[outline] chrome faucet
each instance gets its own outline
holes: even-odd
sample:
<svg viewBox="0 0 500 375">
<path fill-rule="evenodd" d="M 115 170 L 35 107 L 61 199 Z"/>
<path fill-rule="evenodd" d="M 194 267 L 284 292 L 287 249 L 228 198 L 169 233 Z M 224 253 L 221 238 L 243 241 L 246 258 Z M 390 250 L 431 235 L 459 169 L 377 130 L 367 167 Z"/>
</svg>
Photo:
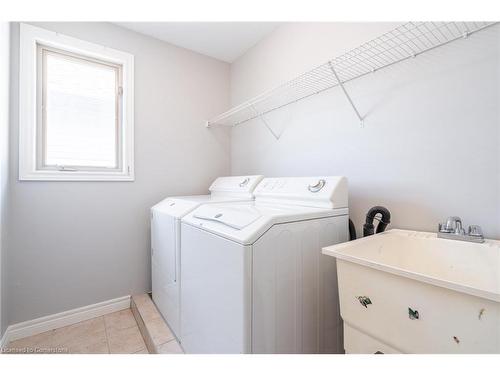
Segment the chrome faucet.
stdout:
<svg viewBox="0 0 500 375">
<path fill-rule="evenodd" d="M 440 228 L 440 232 L 449 233 L 461 234 L 465 234 L 465 231 L 462 226 L 462 222 L 460 217 L 456 216 L 450 216 L 446 221 L 446 222 L 445 226 Z"/>
<path fill-rule="evenodd" d="M 467 235 L 462 225 L 462 221 L 460 217 L 456 216 L 452 216 L 448 217 L 445 223 L 439 223 L 437 237 L 440 238 L 451 239 L 471 242 L 484 243 L 484 237 L 480 225 L 470 225 L 468 229 Z"/>
</svg>

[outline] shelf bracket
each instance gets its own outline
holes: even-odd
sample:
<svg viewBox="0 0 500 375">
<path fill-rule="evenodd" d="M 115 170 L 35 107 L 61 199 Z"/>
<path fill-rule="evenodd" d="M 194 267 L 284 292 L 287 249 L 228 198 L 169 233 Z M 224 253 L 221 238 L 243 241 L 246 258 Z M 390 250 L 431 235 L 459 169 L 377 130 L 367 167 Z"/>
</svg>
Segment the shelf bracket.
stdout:
<svg viewBox="0 0 500 375">
<path fill-rule="evenodd" d="M 259 114 L 255 107 L 253 105 L 251 106 L 255 113 L 265 126 L 268 130 L 273 136 L 277 141 L 278 139 L 279 141 L 280 135 L 276 134 L 273 130 L 269 125 L 265 119 L 263 114 Z"/>
<path fill-rule="evenodd" d="M 328 63 L 331 70 L 345 95 L 353 109 L 360 122 L 360 126 L 363 127 L 364 125 L 364 120 L 357 109 L 348 93 L 345 88 L 343 83 L 340 79 L 331 61 L 328 62 Z"/>
</svg>

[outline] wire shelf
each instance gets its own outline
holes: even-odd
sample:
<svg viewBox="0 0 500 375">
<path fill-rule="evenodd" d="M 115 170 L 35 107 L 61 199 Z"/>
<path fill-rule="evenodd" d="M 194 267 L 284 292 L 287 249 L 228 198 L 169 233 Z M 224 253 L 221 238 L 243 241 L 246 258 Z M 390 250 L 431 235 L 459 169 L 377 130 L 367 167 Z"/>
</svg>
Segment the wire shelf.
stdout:
<svg viewBox="0 0 500 375">
<path fill-rule="evenodd" d="M 235 126 L 264 115 L 270 112 L 340 85 L 344 91 L 361 121 L 362 119 L 344 88 L 343 84 L 428 51 L 461 38 L 467 37 L 471 34 L 493 25 L 498 22 L 409 22 L 394 29 L 287 82 L 282 84 L 223 113 L 207 122 L 208 127 L 216 125 L 229 126 Z"/>
</svg>

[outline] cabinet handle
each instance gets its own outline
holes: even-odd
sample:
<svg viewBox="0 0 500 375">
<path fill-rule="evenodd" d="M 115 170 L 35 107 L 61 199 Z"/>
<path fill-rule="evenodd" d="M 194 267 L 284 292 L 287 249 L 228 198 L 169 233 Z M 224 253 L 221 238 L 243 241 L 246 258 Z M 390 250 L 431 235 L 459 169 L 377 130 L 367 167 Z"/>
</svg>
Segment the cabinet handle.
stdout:
<svg viewBox="0 0 500 375">
<path fill-rule="evenodd" d="M 365 296 L 358 296 L 355 298 L 357 298 L 360 303 L 360 304 L 366 308 L 368 307 L 368 305 L 372 304 L 372 303 L 369 297 Z"/>
<path fill-rule="evenodd" d="M 414 320 L 420 319 L 419 318 L 419 312 L 416 310 L 411 309 L 413 308 L 408 307 L 408 309 L 409 319 Z"/>
</svg>

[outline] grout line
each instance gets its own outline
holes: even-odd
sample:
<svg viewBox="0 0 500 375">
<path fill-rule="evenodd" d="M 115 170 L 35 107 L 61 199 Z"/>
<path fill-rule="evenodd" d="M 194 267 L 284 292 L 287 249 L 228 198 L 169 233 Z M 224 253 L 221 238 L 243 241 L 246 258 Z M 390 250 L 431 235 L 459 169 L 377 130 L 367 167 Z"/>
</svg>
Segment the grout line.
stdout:
<svg viewBox="0 0 500 375">
<path fill-rule="evenodd" d="M 112 328 L 110 325 L 109 327 L 106 321 L 105 317 L 125 310 L 129 310 L 133 317 L 133 324 L 118 328 L 113 328 L 117 331 L 121 331 L 136 327 L 140 330 L 134 316 L 131 308 L 129 306 L 129 308 L 121 310 L 118 311 L 113 313 L 107 314 L 103 316 L 107 345 L 109 354 L 113 354 L 115 353 L 111 353 L 110 346 L 110 342 L 109 337 L 108 330 Z M 141 338 L 144 342 L 144 340 L 141 333 Z M 142 350 L 144 349 L 141 349 L 137 351 L 137 352 Z M 147 350 L 147 346 L 145 345 L 146 350 Z M 132 354 L 137 353 L 133 352 Z"/>
<path fill-rule="evenodd" d="M 175 337 L 172 338 L 166 341 L 156 344 L 154 344 L 158 347 L 164 344 L 168 343 L 172 341 L 177 341 Z"/>
<path fill-rule="evenodd" d="M 137 323 L 134 316 L 131 308 L 127 308 L 127 309 L 120 310 L 103 316 L 105 325 L 108 328 L 118 330 L 122 330 L 134 327 L 135 326 L 137 326 Z M 127 325 L 122 327 L 116 328 L 114 328 L 111 326 L 108 327 L 105 317 L 116 313 L 126 311 L 124 310 L 128 310 L 132 315 L 133 319 L 133 323 L 130 324 L 132 325 Z"/>
<path fill-rule="evenodd" d="M 109 342 L 109 338 L 107 330 L 108 327 L 107 326 L 106 320 L 104 319 L 104 315 L 103 318 L 105 331 L 106 343 L 108 351 L 108 354 L 111 354 Z"/>
</svg>

